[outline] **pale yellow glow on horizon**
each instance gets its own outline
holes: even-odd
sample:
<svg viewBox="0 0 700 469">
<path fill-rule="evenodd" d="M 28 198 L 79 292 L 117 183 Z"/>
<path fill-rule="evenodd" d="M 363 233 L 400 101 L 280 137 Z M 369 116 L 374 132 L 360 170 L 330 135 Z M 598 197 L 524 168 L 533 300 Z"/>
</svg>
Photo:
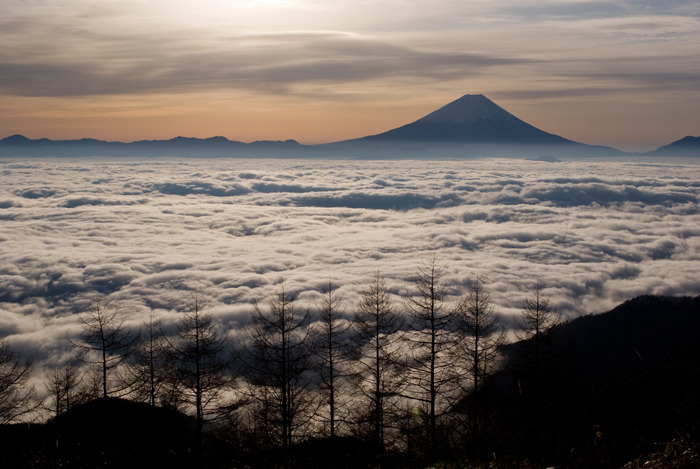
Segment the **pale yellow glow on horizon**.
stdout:
<svg viewBox="0 0 700 469">
<path fill-rule="evenodd" d="M 443 92 L 444 99 L 437 103 L 431 96 L 409 102 L 352 100 L 336 101 L 333 105 L 294 98 L 284 100 L 209 92 L 171 95 L 132 96 L 128 97 L 100 96 L 89 100 L 69 98 L 11 98 L 0 103 L 0 127 L 7 136 L 18 133 L 31 138 L 76 139 L 85 137 L 125 142 L 146 139 L 167 139 L 179 136 L 203 138 L 218 136 L 240 141 L 293 139 L 305 144 L 325 143 L 375 134 L 409 123 L 461 96 Z M 651 97 L 630 108 L 610 100 L 593 100 L 589 98 L 558 100 L 538 100 L 535 107 L 532 100 L 512 99 L 499 99 L 496 91 L 491 99 L 518 117 L 545 131 L 588 144 L 610 145 L 627 151 L 647 151 L 670 142 L 659 122 L 676 118 L 677 138 L 697 134 L 698 109 L 679 95 L 673 106 L 674 111 L 659 111 L 665 103 L 658 102 Z M 636 118 L 647 130 L 642 136 L 637 129 L 627 129 L 617 123 Z M 466 90 L 477 94 L 482 90 Z"/>
<path fill-rule="evenodd" d="M 422 111 L 420 106 L 396 107 L 386 103 L 357 101 L 337 102 L 333 105 L 291 98 L 284 100 L 230 93 L 205 92 L 171 95 L 125 96 L 96 96 L 89 100 L 73 98 L 11 98 L 0 104 L 0 127 L 9 134 L 20 133 L 30 138 L 75 139 L 87 137 L 107 140 L 130 141 L 145 139 L 167 139 L 179 136 L 205 138 L 215 136 L 224 136 L 232 140 L 245 141 L 294 139 L 307 144 L 325 143 L 382 132 L 407 122 L 401 119 L 417 119 Z M 25 132 L 28 126 L 35 128 L 32 132 Z"/>
<path fill-rule="evenodd" d="M 0 23 L 0 41 L 9 46 L 0 51 L 0 133 L 63 139 L 85 137 L 126 141 L 183 136 L 207 137 L 219 135 L 239 141 L 295 139 L 303 143 L 324 143 L 374 134 L 407 124 L 467 93 L 481 93 L 525 121 L 548 132 L 585 143 L 609 145 L 624 149 L 652 149 L 687 135 L 697 135 L 700 115 L 693 103 L 700 101 L 700 18 L 687 5 L 658 5 L 637 11 L 607 2 L 517 0 L 508 2 L 436 0 L 396 1 L 284 0 L 209 1 L 179 0 L 32 1 L 6 0 Z"/>
</svg>

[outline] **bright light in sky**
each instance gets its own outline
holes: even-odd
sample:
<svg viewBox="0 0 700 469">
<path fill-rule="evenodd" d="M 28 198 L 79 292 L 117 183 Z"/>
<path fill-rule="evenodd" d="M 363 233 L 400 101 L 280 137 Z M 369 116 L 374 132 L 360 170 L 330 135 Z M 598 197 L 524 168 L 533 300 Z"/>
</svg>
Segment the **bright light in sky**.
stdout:
<svg viewBox="0 0 700 469">
<path fill-rule="evenodd" d="M 651 149 L 687 135 L 698 135 L 700 88 L 700 2 L 632 0 L 595 2 L 514 0 L 501 2 L 440 0 L 347 2 L 306 0 L 196 1 L 102 1 L 4 0 L 0 30 L 0 126 L 5 134 L 20 133 L 32 137 L 66 138 L 91 137 L 118 140 L 223 135 L 240 141 L 293 138 L 311 144 L 375 134 L 409 122 L 467 93 L 482 93 L 519 117 L 544 130 L 586 143 L 611 145 L 629 149 Z"/>
</svg>

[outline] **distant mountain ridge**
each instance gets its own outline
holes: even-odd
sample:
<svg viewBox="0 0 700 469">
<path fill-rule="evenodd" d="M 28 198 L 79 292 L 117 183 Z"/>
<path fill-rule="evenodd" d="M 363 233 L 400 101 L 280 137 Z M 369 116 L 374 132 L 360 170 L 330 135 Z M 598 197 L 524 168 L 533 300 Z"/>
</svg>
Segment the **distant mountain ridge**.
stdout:
<svg viewBox="0 0 700 469">
<path fill-rule="evenodd" d="M 519 119 L 481 94 L 467 94 L 413 122 L 385 132 L 360 138 L 319 145 L 303 145 L 293 140 L 277 141 L 259 141 L 248 143 L 232 140 L 220 136 L 208 138 L 177 137 L 167 140 L 143 140 L 131 142 L 110 142 L 87 138 L 76 140 L 29 139 L 21 135 L 12 135 L 0 141 L 0 156 L 48 156 L 71 157 L 96 156 L 116 156 L 233 157 L 266 157 L 289 158 L 301 157 L 344 158 L 411 158 L 519 157 L 546 161 L 562 157 L 594 156 L 599 157 L 632 155 L 611 147 L 590 145 L 573 141 L 541 130 Z M 687 137 L 681 140 L 646 154 L 652 156 L 700 156 L 700 137 Z"/>
<path fill-rule="evenodd" d="M 299 157 L 302 150 L 309 148 L 293 140 L 277 141 L 257 141 L 248 143 L 232 140 L 219 136 L 201 139 L 181 136 L 166 140 L 141 140 L 127 143 L 92 139 L 69 140 L 29 139 L 21 135 L 14 135 L 0 140 L 0 156 L 47 156 L 70 157 L 103 156 L 146 156 L 201 157 L 264 156 L 272 151 L 279 156 Z"/>
<path fill-rule="evenodd" d="M 650 152 L 646 153 L 651 156 L 673 156 L 696 157 L 700 157 L 700 137 L 687 136 Z"/>
</svg>

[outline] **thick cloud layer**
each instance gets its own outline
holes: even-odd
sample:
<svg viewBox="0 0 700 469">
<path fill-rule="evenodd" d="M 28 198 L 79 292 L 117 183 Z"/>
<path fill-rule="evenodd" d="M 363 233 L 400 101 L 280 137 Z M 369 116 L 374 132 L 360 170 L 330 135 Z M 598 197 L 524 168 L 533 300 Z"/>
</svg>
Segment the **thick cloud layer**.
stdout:
<svg viewBox="0 0 700 469">
<path fill-rule="evenodd" d="M 398 294 L 406 287 L 422 258 L 435 254 L 448 268 L 447 279 L 455 296 L 478 274 L 482 276 L 505 319 L 517 314 L 528 291 L 540 280 L 565 318 L 602 311 L 639 294 L 696 295 L 700 293 L 700 214 L 699 203 L 700 165 L 691 160 L 546 163 L 514 160 L 424 161 L 194 160 L 135 160 L 104 159 L 96 160 L 0 160 L 0 336 L 40 360 L 67 352 L 67 339 L 81 330 L 76 316 L 92 298 L 103 298 L 121 309 L 136 328 L 152 308 L 167 325 L 184 306 L 187 288 L 204 289 L 212 311 L 236 331 L 247 323 L 252 302 L 268 299 L 283 287 L 298 293 L 303 306 L 317 303 L 321 287 L 332 278 L 350 311 L 358 293 L 378 269 Z"/>
</svg>

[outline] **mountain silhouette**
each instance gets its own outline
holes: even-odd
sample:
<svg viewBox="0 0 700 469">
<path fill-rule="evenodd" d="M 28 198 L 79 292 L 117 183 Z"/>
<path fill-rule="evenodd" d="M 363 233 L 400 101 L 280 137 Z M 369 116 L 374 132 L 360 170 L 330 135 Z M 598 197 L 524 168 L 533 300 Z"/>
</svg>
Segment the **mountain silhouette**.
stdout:
<svg viewBox="0 0 700 469">
<path fill-rule="evenodd" d="M 376 155 L 402 157 L 449 156 L 457 157 L 480 156 L 517 156 L 553 158 L 557 156 L 618 156 L 625 153 L 610 147 L 586 145 L 541 130 L 521 120 L 481 94 L 468 94 L 413 122 L 382 133 L 335 143 L 335 148 L 357 152 L 366 156 Z"/>
<path fill-rule="evenodd" d="M 67 157 L 101 156 L 134 157 L 230 157 L 299 157 L 304 149 L 310 149 L 293 140 L 279 141 L 259 141 L 248 143 L 231 140 L 220 136 L 202 139 L 181 136 L 166 140 L 141 140 L 127 143 L 123 142 L 111 142 L 85 138 L 78 140 L 29 139 L 21 135 L 13 135 L 0 140 L 0 156 L 44 156 Z M 309 156 L 307 151 L 304 155 Z"/>
<path fill-rule="evenodd" d="M 302 145 L 293 140 L 244 143 L 220 137 L 202 139 L 179 137 L 168 140 L 143 140 L 129 143 L 100 141 L 92 139 L 70 140 L 29 139 L 19 134 L 0 140 L 0 156 L 116 156 L 241 157 L 424 158 L 507 157 L 535 159 L 542 161 L 556 161 L 556 157 L 623 156 L 628 154 L 610 147 L 584 144 L 539 129 L 516 117 L 481 94 L 467 94 L 413 122 L 378 134 L 332 143 L 316 145 Z M 662 156 L 668 154 L 678 156 L 697 155 L 700 144 L 690 136 L 683 140 L 657 150 L 652 154 Z"/>
<path fill-rule="evenodd" d="M 691 157 L 696 157 L 700 156 L 700 137 L 687 136 L 650 152 L 646 153 L 651 156 L 668 156 Z"/>
<path fill-rule="evenodd" d="M 572 144 L 576 143 L 559 136 L 545 132 L 519 119 L 481 94 L 475 95 L 467 94 L 414 122 L 380 134 L 366 137 L 368 141 L 399 141 L 480 143 L 539 143 Z"/>
</svg>

